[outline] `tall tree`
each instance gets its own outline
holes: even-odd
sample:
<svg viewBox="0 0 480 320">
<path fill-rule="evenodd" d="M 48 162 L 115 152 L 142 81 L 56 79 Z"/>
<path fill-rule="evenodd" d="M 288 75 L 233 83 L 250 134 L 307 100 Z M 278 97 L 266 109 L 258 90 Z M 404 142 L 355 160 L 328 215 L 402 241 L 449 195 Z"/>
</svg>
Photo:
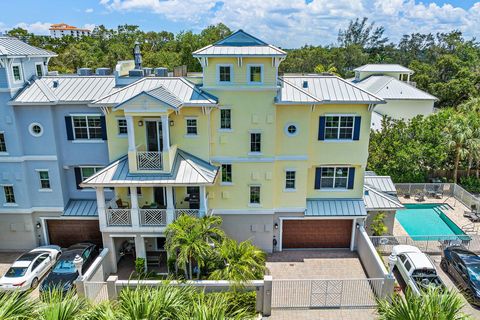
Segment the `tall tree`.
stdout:
<svg viewBox="0 0 480 320">
<path fill-rule="evenodd" d="M 375 22 L 368 23 L 368 17 L 364 17 L 361 19 L 357 18 L 354 20 L 350 21 L 348 27 L 338 32 L 338 42 L 341 47 L 348 47 L 353 45 L 358 46 L 362 48 L 369 49 L 382 47 L 390 40 L 386 37 L 384 35 L 385 30 L 383 26 L 375 27 Z"/>
</svg>

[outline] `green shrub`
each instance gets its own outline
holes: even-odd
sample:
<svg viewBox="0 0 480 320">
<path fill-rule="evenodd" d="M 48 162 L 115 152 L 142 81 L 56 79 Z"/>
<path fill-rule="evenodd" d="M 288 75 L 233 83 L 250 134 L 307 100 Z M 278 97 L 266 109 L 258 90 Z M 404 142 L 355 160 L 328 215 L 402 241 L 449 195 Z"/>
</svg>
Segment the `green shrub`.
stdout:
<svg viewBox="0 0 480 320">
<path fill-rule="evenodd" d="M 145 258 L 136 258 L 135 261 L 135 269 L 136 273 L 140 275 L 140 274 L 144 274 L 146 270 L 146 262 Z"/>
<path fill-rule="evenodd" d="M 387 233 L 388 229 L 384 222 L 384 220 L 386 215 L 384 212 L 380 212 L 382 213 L 379 213 L 374 217 L 370 228 L 371 228 L 374 237 L 375 236 L 381 236 Z"/>
<path fill-rule="evenodd" d="M 464 177 L 460 178 L 460 185 L 468 191 L 472 193 L 480 193 L 480 179 L 478 179 L 474 176 L 469 176 L 471 177 Z"/>
</svg>

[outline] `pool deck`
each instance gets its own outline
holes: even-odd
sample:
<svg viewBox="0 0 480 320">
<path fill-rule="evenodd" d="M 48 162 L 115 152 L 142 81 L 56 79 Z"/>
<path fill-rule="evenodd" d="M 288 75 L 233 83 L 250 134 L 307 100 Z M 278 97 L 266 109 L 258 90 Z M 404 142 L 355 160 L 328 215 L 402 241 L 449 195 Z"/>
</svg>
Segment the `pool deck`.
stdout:
<svg viewBox="0 0 480 320">
<path fill-rule="evenodd" d="M 425 198 L 425 201 L 419 202 L 412 199 L 406 199 L 403 197 L 398 197 L 402 204 L 421 204 L 432 203 L 443 204 L 445 203 L 450 205 L 451 209 L 441 209 L 449 219 L 450 218 L 458 227 L 462 228 L 462 226 L 468 225 L 472 223 L 468 218 L 463 217 L 464 212 L 470 210 L 456 199 L 452 197 L 444 197 L 441 199 L 437 199 Z M 398 220 L 395 219 L 393 234 L 397 236 L 408 236 L 408 234 L 401 225 Z M 474 224 L 477 230 L 480 229 L 480 222 L 475 222 Z"/>
</svg>

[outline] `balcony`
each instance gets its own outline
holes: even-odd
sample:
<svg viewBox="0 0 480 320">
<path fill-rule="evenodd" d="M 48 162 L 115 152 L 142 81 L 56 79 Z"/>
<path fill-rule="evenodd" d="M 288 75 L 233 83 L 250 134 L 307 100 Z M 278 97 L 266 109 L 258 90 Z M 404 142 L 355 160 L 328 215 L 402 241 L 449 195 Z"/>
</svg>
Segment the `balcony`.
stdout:
<svg viewBox="0 0 480 320">
<path fill-rule="evenodd" d="M 139 213 L 140 221 L 139 226 L 144 227 L 164 227 L 167 225 L 167 221 L 168 209 L 139 209 Z M 132 209 L 106 209 L 107 217 L 107 226 L 112 227 L 119 227 L 132 226 Z M 173 216 L 175 220 L 180 216 L 184 214 L 196 217 L 200 216 L 200 209 L 173 209 Z"/>
<path fill-rule="evenodd" d="M 162 152 L 154 151 L 137 151 L 136 150 L 137 170 L 163 170 L 163 165 Z"/>
</svg>

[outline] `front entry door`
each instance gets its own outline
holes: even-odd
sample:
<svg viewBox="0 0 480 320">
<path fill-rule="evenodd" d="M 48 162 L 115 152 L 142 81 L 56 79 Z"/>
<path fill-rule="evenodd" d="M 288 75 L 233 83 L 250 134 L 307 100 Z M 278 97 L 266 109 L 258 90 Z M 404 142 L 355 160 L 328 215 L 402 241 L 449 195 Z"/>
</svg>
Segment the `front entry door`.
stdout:
<svg viewBox="0 0 480 320">
<path fill-rule="evenodd" d="M 154 190 L 154 198 L 155 202 L 159 207 L 160 208 L 166 208 L 165 193 L 165 188 L 163 187 L 155 187 Z"/>
<path fill-rule="evenodd" d="M 161 151 L 163 150 L 162 127 L 162 123 L 159 121 L 146 121 L 146 129 L 147 151 Z"/>
</svg>

